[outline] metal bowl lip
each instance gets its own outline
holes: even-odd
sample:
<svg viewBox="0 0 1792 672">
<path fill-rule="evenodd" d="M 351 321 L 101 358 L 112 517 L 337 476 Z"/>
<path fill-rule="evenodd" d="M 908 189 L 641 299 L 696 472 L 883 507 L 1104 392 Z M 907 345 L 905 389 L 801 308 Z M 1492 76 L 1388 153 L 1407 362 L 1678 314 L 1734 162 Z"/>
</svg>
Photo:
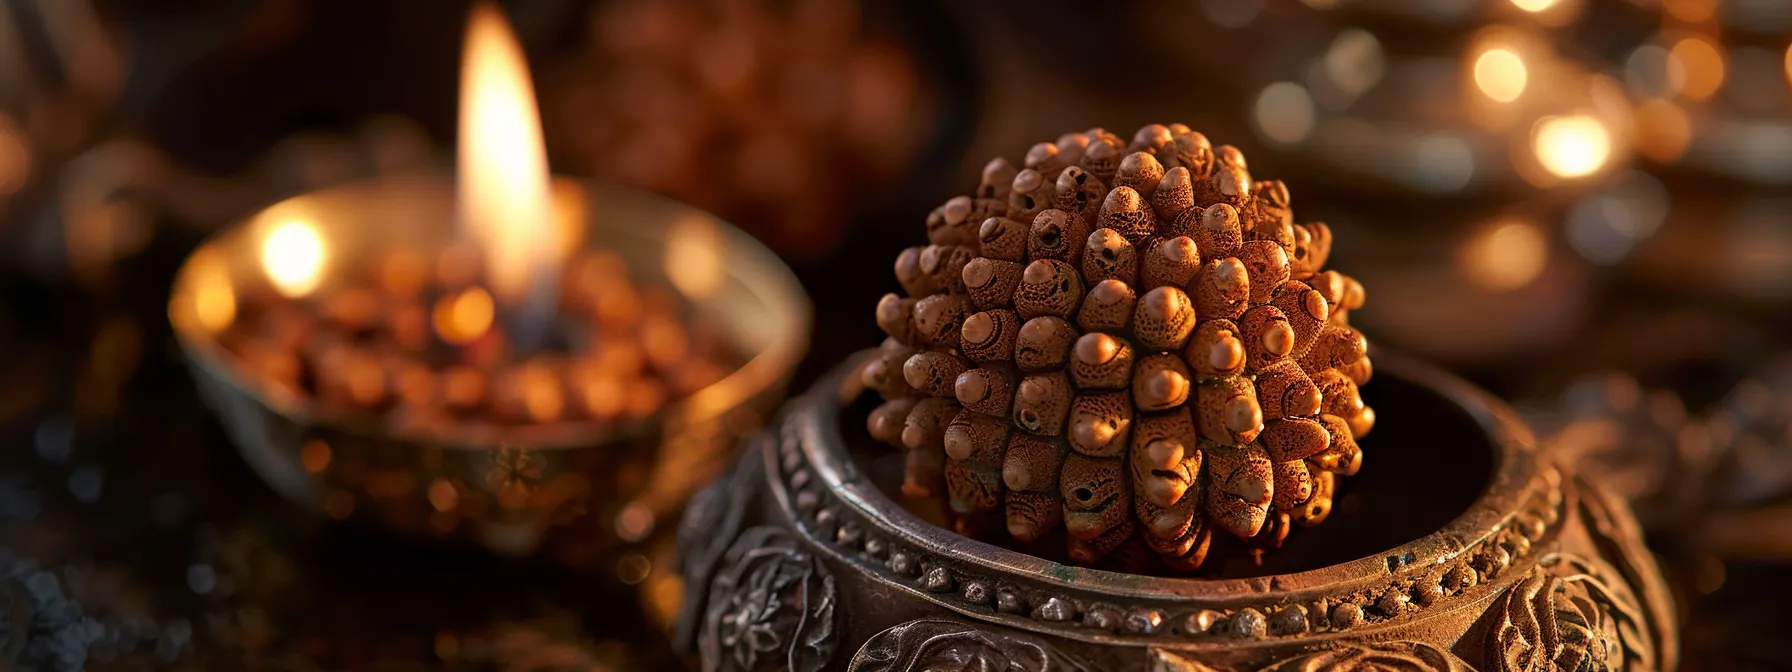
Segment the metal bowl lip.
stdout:
<svg viewBox="0 0 1792 672">
<path fill-rule="evenodd" d="M 611 181 L 555 175 L 554 182 L 572 184 L 587 192 L 620 194 L 684 211 L 715 224 L 730 252 L 741 254 L 748 269 L 730 263 L 725 269 L 729 276 L 754 288 L 769 301 L 783 303 L 796 319 L 780 335 L 727 376 L 671 404 L 645 419 L 629 423 L 566 422 L 534 426 L 499 427 L 497 440 L 471 439 L 393 430 L 363 418 L 332 412 L 302 397 L 260 389 L 243 379 L 216 338 L 181 312 L 181 302 L 188 297 L 189 269 L 200 253 L 243 231 L 257 214 L 301 200 L 360 192 L 373 193 L 396 185 L 451 186 L 453 177 L 437 170 L 352 181 L 282 199 L 217 230 L 185 257 L 177 270 L 168 303 L 168 317 L 180 349 L 195 373 L 221 383 L 228 393 L 244 397 L 286 419 L 302 425 L 326 427 L 346 435 L 394 441 L 409 445 L 474 450 L 508 447 L 549 451 L 576 450 L 646 436 L 656 424 L 682 423 L 693 424 L 719 417 L 765 391 L 786 383 L 807 349 L 814 316 L 808 295 L 792 270 L 769 248 L 749 234 L 711 213 L 650 191 Z"/>
<path fill-rule="evenodd" d="M 836 391 L 841 380 L 871 350 L 860 352 L 804 395 L 796 407 L 810 410 L 814 421 L 803 423 L 802 451 L 819 482 L 871 524 L 929 554 L 946 557 L 997 575 L 1020 576 L 1061 587 L 1126 599 L 1248 606 L 1262 601 L 1270 592 L 1290 599 L 1380 583 L 1415 566 L 1438 567 L 1501 531 L 1532 493 L 1551 485 L 1530 430 L 1505 403 L 1466 381 L 1433 366 L 1376 348 L 1376 375 L 1400 378 L 1418 385 L 1465 410 L 1484 434 L 1494 456 L 1490 477 L 1474 503 L 1443 527 L 1383 552 L 1337 564 L 1289 573 L 1229 579 L 1142 575 L 1063 564 L 967 538 L 923 520 L 880 491 L 845 452 L 845 442 L 840 431 L 841 402 Z M 1398 421 L 1394 413 L 1383 413 L 1383 422 Z"/>
</svg>

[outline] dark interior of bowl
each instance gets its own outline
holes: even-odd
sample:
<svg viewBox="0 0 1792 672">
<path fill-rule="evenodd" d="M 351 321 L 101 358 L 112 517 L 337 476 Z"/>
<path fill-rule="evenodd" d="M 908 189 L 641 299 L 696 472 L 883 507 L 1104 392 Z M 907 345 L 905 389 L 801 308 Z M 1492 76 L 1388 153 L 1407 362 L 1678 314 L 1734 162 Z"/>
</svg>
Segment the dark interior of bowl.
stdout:
<svg viewBox="0 0 1792 672">
<path fill-rule="evenodd" d="M 1216 534 L 1207 564 L 1198 575 L 1216 578 L 1243 578 L 1316 569 L 1382 553 L 1434 532 L 1466 511 L 1489 485 L 1494 468 L 1494 447 L 1488 434 L 1463 407 L 1433 389 L 1390 375 L 1379 375 L 1361 390 L 1366 403 L 1374 407 L 1380 419 L 1372 433 L 1361 441 L 1365 461 L 1358 475 L 1343 480 L 1331 517 L 1316 527 L 1294 529 L 1281 549 L 1262 554 L 1260 560 L 1225 534 Z M 909 498 L 900 495 L 904 457 L 894 448 L 871 439 L 865 427 L 866 414 L 877 404 L 873 394 L 846 408 L 840 425 L 853 460 L 889 498 L 931 523 L 951 529 L 944 502 Z M 1034 547 L 1019 549 L 1002 533 L 980 540 L 1066 562 L 1066 558 Z M 1063 548 L 1061 540 L 1048 548 Z"/>
</svg>

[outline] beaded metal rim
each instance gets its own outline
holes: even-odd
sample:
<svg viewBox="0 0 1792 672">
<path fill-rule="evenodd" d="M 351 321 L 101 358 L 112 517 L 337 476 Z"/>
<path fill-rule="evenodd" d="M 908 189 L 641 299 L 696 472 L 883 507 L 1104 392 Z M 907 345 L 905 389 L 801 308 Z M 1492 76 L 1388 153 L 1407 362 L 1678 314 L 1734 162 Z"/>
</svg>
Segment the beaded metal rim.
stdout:
<svg viewBox="0 0 1792 672">
<path fill-rule="evenodd" d="M 1377 353 L 1388 362 L 1378 373 L 1413 381 L 1468 412 L 1493 452 L 1491 479 L 1473 504 L 1443 528 L 1383 553 L 1332 566 L 1267 577 L 1211 580 L 1137 575 L 1060 564 L 963 537 L 923 521 L 879 490 L 845 455 L 835 385 L 853 366 L 849 361 L 791 407 L 775 446 L 764 446 L 776 501 L 828 553 L 912 594 L 968 616 L 1095 643 L 1158 643 L 1184 647 L 1266 645 L 1277 639 L 1398 628 L 1421 616 L 1417 606 L 1490 599 L 1504 588 L 1495 581 L 1536 561 L 1530 548 L 1553 542 L 1566 509 L 1560 473 L 1538 454 L 1529 432 L 1503 404 L 1458 378 L 1412 360 Z M 1449 610 L 1424 609 L 1425 616 Z"/>
</svg>

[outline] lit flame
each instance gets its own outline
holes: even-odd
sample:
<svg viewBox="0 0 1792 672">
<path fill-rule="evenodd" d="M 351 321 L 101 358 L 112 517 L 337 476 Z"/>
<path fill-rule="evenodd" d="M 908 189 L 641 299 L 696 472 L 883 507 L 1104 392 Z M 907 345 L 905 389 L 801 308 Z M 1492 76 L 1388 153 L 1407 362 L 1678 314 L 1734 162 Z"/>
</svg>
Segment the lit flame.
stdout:
<svg viewBox="0 0 1792 672">
<path fill-rule="evenodd" d="M 555 222 L 549 175 L 538 110 L 523 51 L 502 12 L 493 5 L 484 1 L 474 6 L 466 34 L 461 86 L 458 164 L 458 216 L 479 244 L 485 257 L 487 280 L 500 305 L 521 308 L 525 315 L 542 315 L 551 307 L 562 247 L 560 228 Z"/>
<path fill-rule="evenodd" d="M 1548 9 L 1557 4 L 1557 0 L 1511 0 L 1513 5 L 1524 11 L 1534 13 L 1541 12 Z"/>
<path fill-rule="evenodd" d="M 300 219 L 286 220 L 273 227 L 264 238 L 260 251 L 262 267 L 277 291 L 290 298 L 299 298 L 312 292 L 321 281 L 328 254 L 322 237 L 313 223 Z"/>
<path fill-rule="evenodd" d="M 1549 172 L 1559 177 L 1576 178 L 1593 174 L 1605 165 L 1611 150 L 1610 134 L 1603 124 L 1589 115 L 1546 117 L 1537 122 L 1533 135 L 1533 147 L 1540 164 Z"/>
<path fill-rule="evenodd" d="M 1474 79 L 1481 92 L 1488 97 L 1502 103 L 1511 102 L 1519 98 L 1527 87 L 1528 79 L 1528 70 L 1522 58 L 1512 51 L 1504 48 L 1491 48 L 1482 52 L 1477 58 L 1474 65 Z"/>
</svg>

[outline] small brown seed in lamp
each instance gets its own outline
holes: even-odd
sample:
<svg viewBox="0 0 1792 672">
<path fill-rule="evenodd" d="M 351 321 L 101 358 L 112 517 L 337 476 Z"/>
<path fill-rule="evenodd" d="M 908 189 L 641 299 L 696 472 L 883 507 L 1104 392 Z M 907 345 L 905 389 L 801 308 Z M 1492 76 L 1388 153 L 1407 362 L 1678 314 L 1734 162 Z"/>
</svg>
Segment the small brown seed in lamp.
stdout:
<svg viewBox="0 0 1792 672">
<path fill-rule="evenodd" d="M 968 358 L 977 362 L 999 362 L 1012 360 L 1021 323 L 1019 316 L 1013 310 L 997 309 L 974 313 L 965 319 L 960 331 L 961 349 Z"/>
<path fill-rule="evenodd" d="M 964 266 L 963 275 L 964 284 L 972 300 L 978 309 L 983 310 L 1011 306 L 1013 293 L 1020 283 L 1024 268 L 1020 263 L 993 259 L 985 257 L 977 257 Z"/>
<path fill-rule="evenodd" d="M 1152 196 L 1166 174 L 1164 166 L 1150 153 L 1140 151 L 1124 156 L 1118 168 L 1114 180 L 1116 186 L 1130 187 L 1148 199 Z"/>
<path fill-rule="evenodd" d="M 970 369 L 959 375 L 954 385 L 954 396 L 967 409 L 994 416 L 1006 417 L 1011 409 L 1016 380 L 1007 370 L 992 367 Z"/>
<path fill-rule="evenodd" d="M 1109 192 L 1102 205 L 1097 226 L 1113 229 L 1135 245 L 1139 244 L 1155 232 L 1156 222 L 1155 213 L 1139 192 L 1129 187 L 1115 187 Z"/>
<path fill-rule="evenodd" d="M 495 309 L 492 298 L 483 288 L 471 287 L 462 291 L 445 296 L 435 304 L 432 321 L 438 336 L 450 344 L 461 345 L 471 344 L 487 334 L 493 324 Z"/>
<path fill-rule="evenodd" d="M 1029 258 L 1033 260 L 1051 259 L 1063 261 L 1074 265 L 1078 262 L 1083 251 L 1080 243 L 1088 234 L 1089 228 L 1081 215 L 1057 209 L 1048 209 L 1040 212 L 1035 216 L 1029 232 L 1028 247 Z"/>
<path fill-rule="evenodd" d="M 464 365 L 456 365 L 445 368 L 442 373 L 442 399 L 449 408 L 458 411 L 467 411 L 482 404 L 486 394 L 486 375 L 475 367 Z"/>
<path fill-rule="evenodd" d="M 1123 331 L 1130 325 L 1136 302 L 1136 298 L 1131 288 L 1121 281 L 1109 279 L 1094 284 L 1078 314 L 1077 323 L 1084 331 Z"/>
</svg>

